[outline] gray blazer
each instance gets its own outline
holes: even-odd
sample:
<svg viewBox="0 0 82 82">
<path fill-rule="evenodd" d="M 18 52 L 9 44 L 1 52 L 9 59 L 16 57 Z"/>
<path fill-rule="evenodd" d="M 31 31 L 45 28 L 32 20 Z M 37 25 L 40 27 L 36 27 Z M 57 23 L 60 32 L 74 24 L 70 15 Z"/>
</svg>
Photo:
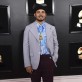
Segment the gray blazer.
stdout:
<svg viewBox="0 0 82 82">
<path fill-rule="evenodd" d="M 24 63 L 25 67 L 32 66 L 33 69 L 37 69 L 39 64 L 40 58 L 40 49 L 39 38 L 37 28 L 35 22 L 31 23 L 30 25 L 26 26 L 25 31 L 24 29 L 23 43 L 23 49 Z M 53 60 L 56 66 L 56 62 L 58 58 L 58 44 L 56 32 L 55 27 L 47 23 L 46 24 L 46 28 L 47 42 L 47 46 L 50 52 L 50 56 L 51 55 Z"/>
</svg>

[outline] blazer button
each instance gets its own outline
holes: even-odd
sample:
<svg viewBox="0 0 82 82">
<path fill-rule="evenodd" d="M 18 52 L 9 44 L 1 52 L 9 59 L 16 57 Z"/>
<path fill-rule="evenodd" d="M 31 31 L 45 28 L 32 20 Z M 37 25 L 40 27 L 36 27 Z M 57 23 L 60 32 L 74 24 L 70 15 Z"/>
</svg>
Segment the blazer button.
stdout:
<svg viewBox="0 0 82 82">
<path fill-rule="evenodd" d="M 52 59 L 52 57 L 48 57 L 51 59 Z"/>
</svg>

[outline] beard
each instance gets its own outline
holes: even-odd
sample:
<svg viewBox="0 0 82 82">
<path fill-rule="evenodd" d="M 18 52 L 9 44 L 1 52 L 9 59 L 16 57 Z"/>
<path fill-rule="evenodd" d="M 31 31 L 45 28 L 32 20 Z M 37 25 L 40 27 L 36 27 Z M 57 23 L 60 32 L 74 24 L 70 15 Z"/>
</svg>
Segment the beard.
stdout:
<svg viewBox="0 0 82 82">
<path fill-rule="evenodd" d="M 44 21 L 46 19 L 44 17 L 40 15 L 40 17 L 39 15 L 36 19 L 40 22 Z"/>
</svg>

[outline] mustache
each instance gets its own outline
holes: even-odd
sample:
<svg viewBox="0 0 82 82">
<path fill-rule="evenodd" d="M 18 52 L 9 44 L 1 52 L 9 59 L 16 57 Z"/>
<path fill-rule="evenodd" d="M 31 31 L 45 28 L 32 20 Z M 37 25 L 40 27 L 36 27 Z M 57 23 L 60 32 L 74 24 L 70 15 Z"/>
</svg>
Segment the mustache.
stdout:
<svg viewBox="0 0 82 82">
<path fill-rule="evenodd" d="M 43 17 L 41 14 L 39 17 Z"/>
</svg>

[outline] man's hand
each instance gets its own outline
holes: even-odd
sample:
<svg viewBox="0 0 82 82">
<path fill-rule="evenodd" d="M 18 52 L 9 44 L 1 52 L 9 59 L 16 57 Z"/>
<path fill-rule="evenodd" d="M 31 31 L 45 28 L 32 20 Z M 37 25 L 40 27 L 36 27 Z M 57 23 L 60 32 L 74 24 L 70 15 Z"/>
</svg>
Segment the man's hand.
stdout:
<svg viewBox="0 0 82 82">
<path fill-rule="evenodd" d="M 32 66 L 28 66 L 30 67 L 26 67 L 26 71 L 31 74 L 32 74 L 33 71 Z"/>
</svg>

